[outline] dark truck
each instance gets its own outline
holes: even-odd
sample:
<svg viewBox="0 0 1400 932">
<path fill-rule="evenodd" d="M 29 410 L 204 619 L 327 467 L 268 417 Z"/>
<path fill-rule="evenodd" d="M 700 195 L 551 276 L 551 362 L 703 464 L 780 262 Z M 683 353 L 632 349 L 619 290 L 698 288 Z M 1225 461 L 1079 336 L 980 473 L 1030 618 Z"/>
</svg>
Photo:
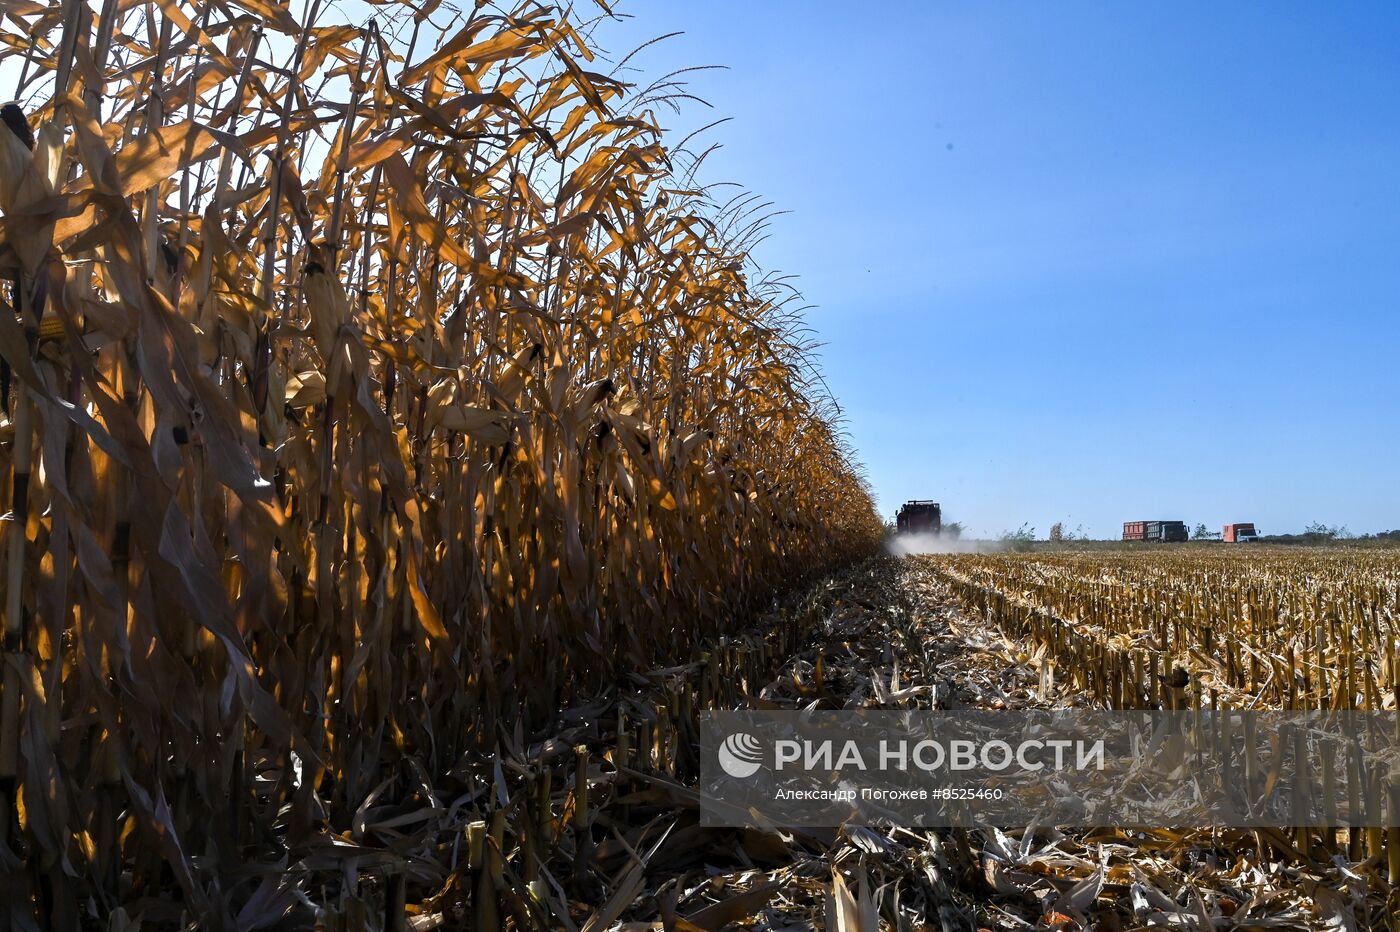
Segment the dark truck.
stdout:
<svg viewBox="0 0 1400 932">
<path fill-rule="evenodd" d="M 1123 524 L 1123 540 L 1128 541 L 1180 542 L 1188 540 L 1189 534 L 1184 521 L 1130 521 Z"/>
<path fill-rule="evenodd" d="M 941 509 L 939 503 L 927 500 L 912 500 L 905 503 L 896 514 L 897 533 L 902 534 L 939 534 L 941 530 Z"/>
</svg>

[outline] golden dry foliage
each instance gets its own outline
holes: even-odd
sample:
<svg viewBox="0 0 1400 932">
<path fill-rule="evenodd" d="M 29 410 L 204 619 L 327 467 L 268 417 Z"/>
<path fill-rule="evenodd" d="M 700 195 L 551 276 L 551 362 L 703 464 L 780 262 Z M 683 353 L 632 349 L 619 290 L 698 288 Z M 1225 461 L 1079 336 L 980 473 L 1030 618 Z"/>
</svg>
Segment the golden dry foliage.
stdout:
<svg viewBox="0 0 1400 932">
<path fill-rule="evenodd" d="M 0 473 L 11 517 L 5 524 L 3 728 L 0 737 L 5 907 L 17 921 L 72 927 L 78 913 L 105 915 L 119 902 L 146 901 L 146 921 L 203 915 L 210 924 L 250 927 L 309 850 L 334 851 L 360 808 L 404 774 L 440 774 L 549 725 L 559 709 L 658 659 L 688 657 L 793 577 L 870 552 L 882 527 L 809 368 L 780 282 L 752 279 L 746 248 L 757 230 L 744 200 L 718 204 L 663 142 L 652 111 L 672 92 L 664 83 L 639 92 L 600 72 L 587 41 L 559 9 L 526 2 L 510 13 L 403 4 L 357 26 L 319 0 L 291 8 L 258 0 L 21 3 L 3 5 L 5 53 L 28 85 L 24 111 L 8 108 L 0 135 L 1 273 L 12 280 L 0 321 L 4 381 Z M 337 876 L 345 864 L 325 853 L 311 865 Z"/>
</svg>

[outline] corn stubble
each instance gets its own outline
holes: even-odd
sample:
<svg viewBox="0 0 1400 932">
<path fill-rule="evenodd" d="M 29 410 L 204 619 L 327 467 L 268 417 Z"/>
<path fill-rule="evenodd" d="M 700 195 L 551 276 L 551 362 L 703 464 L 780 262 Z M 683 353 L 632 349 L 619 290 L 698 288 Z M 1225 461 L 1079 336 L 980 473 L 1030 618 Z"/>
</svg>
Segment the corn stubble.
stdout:
<svg viewBox="0 0 1400 932">
<path fill-rule="evenodd" d="M 588 43 L 559 10 L 526 3 L 511 13 L 382 7 L 379 24 L 342 25 L 316 0 L 299 16 L 266 2 L 67 3 L 6 5 L 5 51 L 31 84 L 24 108 L 7 108 L 0 134 L 1 265 L 11 303 L 0 314 L 0 468 L 10 513 L 4 525 L 3 720 L 0 724 L 1 865 L 5 919 L 71 929 L 93 914 L 250 926 L 315 869 L 335 879 L 358 869 L 335 851 L 365 840 L 356 812 L 411 783 L 434 801 L 431 778 L 512 747 L 630 671 L 699 652 L 792 576 L 868 553 L 881 533 L 870 499 L 809 370 L 782 282 L 751 278 L 746 250 L 762 228 L 744 199 L 722 204 L 692 181 L 689 161 L 663 143 L 653 113 L 681 92 L 665 82 L 640 91 L 598 72 Z M 465 843 L 498 873 L 500 825 Z M 386 899 L 404 898 L 402 873 L 388 872 Z"/>
<path fill-rule="evenodd" d="M 1395 711 L 1400 693 L 1400 554 L 1393 550 L 1272 548 L 1252 547 L 946 556 L 930 562 L 974 613 L 1009 632 L 1060 667 L 1074 691 L 1112 708 L 1200 707 Z"/>
<path fill-rule="evenodd" d="M 1114 709 L 1236 710 L 1265 709 L 1396 712 L 1400 703 L 1400 554 L 1394 550 L 1271 548 L 1252 546 L 922 557 L 971 613 L 1016 640 L 1041 673 L 1042 691 L 1056 683 L 1086 703 Z M 1368 871 L 1384 864 L 1392 899 L 1400 886 L 1400 827 L 1294 830 L 1291 840 L 1255 832 L 1260 857 L 1327 858 L 1346 853 Z M 1321 777 L 1323 800 L 1337 800 L 1345 787 L 1367 781 L 1389 797 L 1389 814 L 1400 810 L 1400 775 L 1389 760 L 1361 760 L 1340 752 Z"/>
</svg>

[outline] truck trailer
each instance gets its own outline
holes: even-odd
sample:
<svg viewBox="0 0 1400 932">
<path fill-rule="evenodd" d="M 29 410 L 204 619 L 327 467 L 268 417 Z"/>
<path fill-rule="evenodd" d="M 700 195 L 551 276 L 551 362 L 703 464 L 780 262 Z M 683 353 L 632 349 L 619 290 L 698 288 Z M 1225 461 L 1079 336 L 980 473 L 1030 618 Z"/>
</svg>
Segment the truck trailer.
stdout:
<svg viewBox="0 0 1400 932">
<path fill-rule="evenodd" d="M 912 500 L 905 503 L 896 514 L 897 532 L 901 534 L 939 534 L 941 530 L 941 509 L 939 503 L 928 500 Z"/>
<path fill-rule="evenodd" d="M 1227 543 L 1238 543 L 1257 542 L 1259 535 L 1253 523 L 1235 523 L 1223 525 L 1223 541 Z"/>
<path fill-rule="evenodd" d="M 1136 521 L 1124 522 L 1122 540 L 1129 541 L 1179 542 L 1188 540 L 1189 534 L 1184 521 Z"/>
</svg>

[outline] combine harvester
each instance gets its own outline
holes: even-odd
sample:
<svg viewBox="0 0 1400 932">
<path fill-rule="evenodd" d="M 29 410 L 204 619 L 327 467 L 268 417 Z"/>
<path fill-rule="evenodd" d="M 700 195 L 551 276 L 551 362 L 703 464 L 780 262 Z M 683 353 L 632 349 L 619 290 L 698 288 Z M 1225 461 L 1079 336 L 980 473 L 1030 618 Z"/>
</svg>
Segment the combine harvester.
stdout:
<svg viewBox="0 0 1400 932">
<path fill-rule="evenodd" d="M 905 503 L 896 514 L 897 532 L 902 535 L 909 534 L 926 534 L 939 535 L 941 531 L 941 508 L 939 503 L 928 500 L 912 500 Z"/>
</svg>

